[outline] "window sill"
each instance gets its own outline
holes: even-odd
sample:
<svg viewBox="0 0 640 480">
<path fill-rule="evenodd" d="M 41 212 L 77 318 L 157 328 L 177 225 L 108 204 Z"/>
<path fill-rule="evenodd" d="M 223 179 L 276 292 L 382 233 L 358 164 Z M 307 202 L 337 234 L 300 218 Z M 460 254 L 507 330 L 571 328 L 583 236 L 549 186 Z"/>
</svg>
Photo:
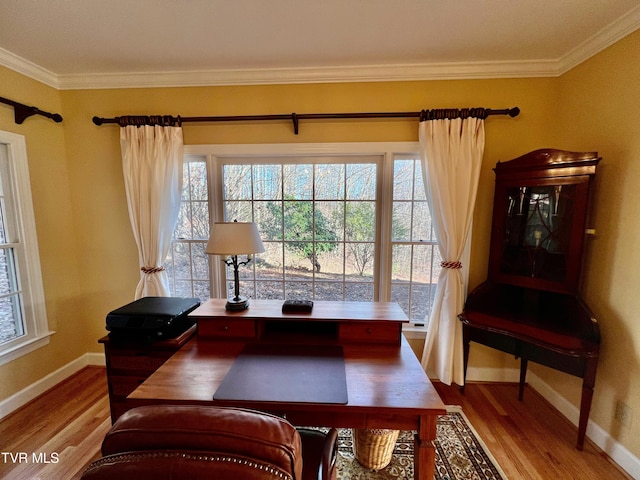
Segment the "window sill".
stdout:
<svg viewBox="0 0 640 480">
<path fill-rule="evenodd" d="M 403 333 L 407 339 L 426 340 L 427 326 L 418 326 L 415 324 L 405 324 L 402 329 Z"/>
<path fill-rule="evenodd" d="M 0 353 L 0 366 L 8 363 L 22 356 L 32 352 L 48 344 L 50 338 L 56 331 L 49 331 L 39 336 L 18 344 Z"/>
</svg>

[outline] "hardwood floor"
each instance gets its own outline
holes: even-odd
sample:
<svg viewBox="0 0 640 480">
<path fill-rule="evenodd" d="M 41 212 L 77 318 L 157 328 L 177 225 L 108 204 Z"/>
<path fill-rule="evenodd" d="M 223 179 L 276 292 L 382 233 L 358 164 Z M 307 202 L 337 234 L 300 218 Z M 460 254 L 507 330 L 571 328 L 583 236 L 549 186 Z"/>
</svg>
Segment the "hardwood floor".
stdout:
<svg viewBox="0 0 640 480">
<path fill-rule="evenodd" d="M 583 452 L 575 450 L 576 428 L 534 391 L 527 387 L 523 402 L 517 401 L 517 386 L 513 384 L 468 384 L 464 396 L 456 386 L 450 387 L 436 383 L 436 387 L 445 404 L 462 406 L 465 414 L 510 480 L 527 479 L 581 479 L 630 479 L 587 439 Z M 0 423 L 0 478 L 8 480 L 48 480 L 77 479 L 92 460 L 99 457 L 100 444 L 110 425 L 105 368 L 101 367 L 87 367 L 4 419 Z M 14 462 L 9 454 L 14 454 Z"/>
<path fill-rule="evenodd" d="M 587 438 L 583 451 L 576 450 L 577 430 L 572 424 L 533 389 L 526 387 L 522 403 L 517 400 L 518 384 L 500 383 L 467 383 L 464 396 L 458 387 L 435 383 L 436 389 L 446 405 L 461 405 L 464 413 L 510 480 L 523 479 L 601 480 L 631 479 L 597 447 Z"/>
</svg>

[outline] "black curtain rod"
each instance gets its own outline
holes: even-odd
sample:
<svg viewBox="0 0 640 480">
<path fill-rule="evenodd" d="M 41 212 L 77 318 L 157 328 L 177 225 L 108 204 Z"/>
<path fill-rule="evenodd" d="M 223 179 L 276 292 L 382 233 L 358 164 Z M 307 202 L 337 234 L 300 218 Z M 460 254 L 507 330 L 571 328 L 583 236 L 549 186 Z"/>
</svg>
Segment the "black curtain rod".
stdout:
<svg viewBox="0 0 640 480">
<path fill-rule="evenodd" d="M 0 97 L 0 102 L 14 107 L 14 118 L 16 124 L 22 124 L 25 119 L 36 114 L 44 116 L 51 119 L 55 122 L 58 123 L 62 122 L 63 118 L 60 114 L 54 114 L 43 111 L 34 106 L 29 106 L 6 98 Z"/>
<path fill-rule="evenodd" d="M 99 126 L 106 124 L 117 124 L 121 126 L 132 125 L 136 126 L 149 125 L 174 126 L 189 122 L 221 122 L 244 121 L 262 121 L 285 120 L 293 122 L 294 133 L 298 135 L 299 127 L 299 120 L 316 119 L 359 119 L 382 118 L 418 118 L 422 121 L 426 120 L 451 118 L 466 118 L 470 116 L 484 118 L 491 115 L 508 115 L 515 118 L 520 112 L 518 106 L 510 109 L 488 109 L 480 108 L 458 109 L 443 109 L 423 110 L 419 112 L 378 112 L 342 113 L 275 114 L 263 115 L 217 116 L 187 117 L 164 115 L 134 116 L 123 116 L 112 118 L 93 117 L 93 123 Z"/>
</svg>

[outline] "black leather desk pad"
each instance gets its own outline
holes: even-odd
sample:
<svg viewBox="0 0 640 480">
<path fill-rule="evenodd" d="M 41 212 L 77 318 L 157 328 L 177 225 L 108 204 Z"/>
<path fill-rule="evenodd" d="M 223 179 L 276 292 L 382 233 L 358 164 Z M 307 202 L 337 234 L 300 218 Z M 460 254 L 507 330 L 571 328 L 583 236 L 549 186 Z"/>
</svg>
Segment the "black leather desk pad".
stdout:
<svg viewBox="0 0 640 480">
<path fill-rule="evenodd" d="M 308 403 L 346 404 L 348 400 L 343 348 L 339 346 L 318 346 L 302 345 L 298 346 L 269 344 L 248 344 L 238 357 L 214 394 L 214 400 L 221 400 Z"/>
</svg>

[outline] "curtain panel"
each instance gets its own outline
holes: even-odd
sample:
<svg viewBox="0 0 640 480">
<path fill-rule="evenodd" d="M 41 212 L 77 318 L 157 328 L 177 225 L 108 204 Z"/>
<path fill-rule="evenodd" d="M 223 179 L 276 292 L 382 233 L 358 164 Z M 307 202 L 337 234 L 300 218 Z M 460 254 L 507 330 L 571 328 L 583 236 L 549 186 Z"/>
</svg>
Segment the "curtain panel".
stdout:
<svg viewBox="0 0 640 480">
<path fill-rule="evenodd" d="M 419 138 L 423 177 L 437 243 L 443 261 L 429 322 L 427 336 L 421 361 L 424 368 L 436 373 L 442 382 L 449 385 L 453 382 L 464 385 L 462 325 L 457 316 L 463 309 L 466 293 L 466 287 L 461 271 L 461 259 L 470 231 L 484 149 L 484 118 L 469 117 L 465 118 L 439 119 L 421 121 L 419 125 Z"/>
<path fill-rule="evenodd" d="M 121 127 L 120 135 L 124 180 L 130 220 L 139 255 L 140 279 L 135 292 L 135 299 L 150 296 L 170 296 L 168 277 L 163 266 L 171 244 L 171 239 L 179 215 L 182 189 L 183 141 L 182 129 L 177 127 L 149 126 L 130 126 Z"/>
</svg>

